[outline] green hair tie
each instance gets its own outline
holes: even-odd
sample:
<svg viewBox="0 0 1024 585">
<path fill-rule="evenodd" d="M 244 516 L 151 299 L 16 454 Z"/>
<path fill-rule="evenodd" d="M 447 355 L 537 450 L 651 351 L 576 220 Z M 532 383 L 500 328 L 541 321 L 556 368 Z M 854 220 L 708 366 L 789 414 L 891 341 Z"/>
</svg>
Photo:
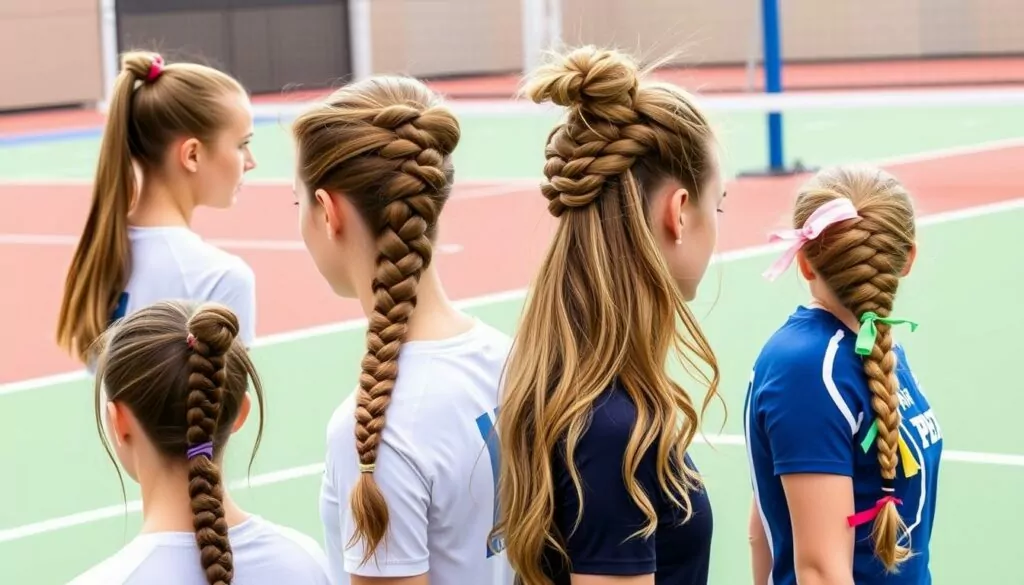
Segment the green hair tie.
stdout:
<svg viewBox="0 0 1024 585">
<path fill-rule="evenodd" d="M 917 323 L 909 320 L 892 318 L 886 318 L 878 316 L 875 312 L 869 311 L 863 314 L 860 319 L 861 327 L 857 335 L 855 349 L 856 353 L 860 355 L 870 355 L 877 336 L 877 331 L 876 322 L 879 322 L 890 325 L 907 324 L 911 327 L 911 331 L 915 331 L 918 326 Z"/>
</svg>

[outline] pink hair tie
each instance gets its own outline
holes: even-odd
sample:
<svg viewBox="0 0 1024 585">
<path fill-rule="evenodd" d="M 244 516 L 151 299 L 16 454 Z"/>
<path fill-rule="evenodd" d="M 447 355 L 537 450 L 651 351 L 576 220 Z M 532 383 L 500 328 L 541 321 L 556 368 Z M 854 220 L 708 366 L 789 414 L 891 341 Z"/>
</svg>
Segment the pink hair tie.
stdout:
<svg viewBox="0 0 1024 585">
<path fill-rule="evenodd" d="M 161 55 L 155 55 L 150 66 L 147 78 L 147 82 L 153 82 L 162 74 L 164 67 L 164 61 Z"/>
<path fill-rule="evenodd" d="M 807 220 L 801 228 L 775 231 L 769 237 L 769 242 L 786 241 L 794 242 L 762 275 L 767 279 L 772 282 L 789 267 L 798 252 L 806 242 L 816 239 L 830 225 L 843 221 L 859 217 L 857 210 L 851 200 L 845 197 L 839 197 L 819 207 Z"/>
<path fill-rule="evenodd" d="M 187 336 L 187 342 L 188 346 L 190 349 L 194 349 L 197 341 L 196 337 L 191 333 L 190 332 Z"/>
</svg>

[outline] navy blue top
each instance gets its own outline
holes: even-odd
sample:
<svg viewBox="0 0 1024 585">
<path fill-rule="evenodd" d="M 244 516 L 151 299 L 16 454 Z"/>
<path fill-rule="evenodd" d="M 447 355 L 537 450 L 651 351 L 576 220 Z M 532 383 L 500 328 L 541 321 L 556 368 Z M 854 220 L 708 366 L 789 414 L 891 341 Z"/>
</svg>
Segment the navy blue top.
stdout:
<svg viewBox="0 0 1024 585">
<path fill-rule="evenodd" d="M 553 473 L 555 496 L 554 522 L 571 562 L 571 571 L 564 566 L 564 560 L 556 551 L 548 550 L 544 560 L 545 573 L 557 585 L 570 585 L 570 574 L 631 576 L 655 573 L 655 585 L 707 585 L 713 524 L 710 502 L 703 489 L 690 494 L 693 514 L 688 523 L 680 524 L 685 515 L 663 493 L 656 477 L 657 448 L 650 448 L 642 458 L 636 473 L 636 480 L 655 506 L 660 520 L 655 533 L 650 539 L 631 535 L 646 525 L 646 518 L 630 497 L 623 478 L 623 460 L 636 416 L 636 409 L 629 395 L 620 386 L 614 385 L 595 402 L 591 424 L 581 438 L 574 456 L 583 488 L 583 516 L 573 533 L 579 505 L 575 489 L 565 464 L 564 453 L 560 448 L 553 459 Z M 687 455 L 687 465 L 696 469 Z"/>
<path fill-rule="evenodd" d="M 768 340 L 754 366 L 745 409 L 746 434 L 753 473 L 753 489 L 773 556 L 772 580 L 775 585 L 795 585 L 794 546 L 788 506 L 780 476 L 799 473 L 824 473 L 852 477 L 856 511 L 870 509 L 883 494 L 877 448 L 873 442 L 866 453 L 861 446 L 875 417 L 862 359 L 854 350 L 856 334 L 830 313 L 822 309 L 799 307 L 779 330 Z M 902 418 L 899 431 L 920 468 L 905 467 L 902 458 L 896 472 L 895 496 L 903 501 L 898 510 L 911 533 L 912 558 L 900 566 L 899 574 L 887 575 L 872 551 L 871 522 L 857 527 L 853 566 L 854 580 L 858 585 L 930 585 L 929 546 L 936 506 L 937 481 L 943 442 L 939 424 L 912 371 L 903 348 L 894 344 L 899 391 L 898 400 Z"/>
</svg>

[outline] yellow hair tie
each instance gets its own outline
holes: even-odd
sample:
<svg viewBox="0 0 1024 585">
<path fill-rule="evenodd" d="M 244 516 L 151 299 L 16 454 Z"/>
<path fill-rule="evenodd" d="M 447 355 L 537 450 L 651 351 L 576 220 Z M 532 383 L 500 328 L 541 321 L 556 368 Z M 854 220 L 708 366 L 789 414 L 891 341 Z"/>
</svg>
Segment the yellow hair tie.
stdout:
<svg viewBox="0 0 1024 585">
<path fill-rule="evenodd" d="M 359 466 L 360 473 L 373 473 L 376 467 L 375 463 L 367 464 L 360 463 Z"/>
</svg>

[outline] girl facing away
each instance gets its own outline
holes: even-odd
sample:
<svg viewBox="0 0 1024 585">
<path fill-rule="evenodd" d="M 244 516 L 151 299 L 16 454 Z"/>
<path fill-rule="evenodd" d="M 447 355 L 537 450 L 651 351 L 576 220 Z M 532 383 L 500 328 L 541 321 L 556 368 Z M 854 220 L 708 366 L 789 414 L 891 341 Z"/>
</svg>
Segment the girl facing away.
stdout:
<svg viewBox="0 0 1024 585">
<path fill-rule="evenodd" d="M 143 518 L 141 533 L 117 553 L 76 578 L 70 585 L 281 585 L 329 585 L 324 554 L 313 539 L 243 511 L 234 501 L 226 489 L 222 465 L 228 440 L 246 422 L 252 405 L 247 391 L 251 380 L 258 400 L 261 418 L 257 446 L 262 435 L 263 393 L 259 378 L 238 335 L 239 324 L 234 314 L 223 305 L 164 301 L 142 308 L 114 324 L 100 337 L 96 381 L 97 402 L 107 413 L 103 418 L 97 405 L 96 419 L 105 448 L 140 486 Z"/>
<path fill-rule="evenodd" d="M 498 424 L 500 439 L 500 520 L 496 533 L 503 538 L 510 561 L 523 585 L 706 585 L 713 524 L 710 502 L 687 450 L 698 426 L 698 412 L 689 393 L 665 371 L 671 350 L 692 365 L 710 368 L 708 401 L 715 394 L 719 376 L 714 354 L 686 303 L 694 298 L 716 243 L 718 216 L 724 195 L 713 131 L 692 97 L 673 85 L 641 82 L 635 63 L 616 51 L 584 47 L 559 56 L 531 76 L 524 91 L 536 102 L 550 101 L 568 109 L 566 116 L 548 137 L 542 191 L 559 225 L 531 288 L 507 368 Z"/>
<path fill-rule="evenodd" d="M 811 300 L 797 309 L 766 343 L 754 365 L 745 408 L 745 426 L 755 496 L 750 521 L 755 585 L 930 585 L 929 554 L 942 443 L 940 426 L 912 371 L 905 350 L 894 342 L 892 326 L 912 323 L 892 317 L 900 279 L 910 273 L 916 254 L 914 209 L 908 193 L 896 179 L 878 168 L 849 166 L 824 169 L 800 190 L 793 213 L 793 228 L 773 237 L 793 242 L 791 247 L 765 275 L 776 278 L 795 257 L 801 276 L 808 281 Z"/>
<path fill-rule="evenodd" d="M 327 450 L 320 505 L 331 575 L 335 585 L 492 585 L 512 583 L 504 557 L 488 540 L 494 517 L 496 450 L 492 431 L 501 373 L 511 344 L 508 336 L 457 310 L 446 297 L 433 258 L 439 218 L 453 186 L 452 154 L 461 136 L 458 122 L 433 93 L 415 78 L 377 77 L 346 86 L 297 118 L 293 128 L 298 160 L 296 191 L 301 235 L 316 266 L 336 295 L 359 300 L 368 319 L 367 346 L 356 391 L 334 413 L 327 430 Z"/>
<path fill-rule="evenodd" d="M 250 345 L 255 332 L 255 296 L 253 271 L 243 260 L 205 242 L 189 228 L 196 206 L 227 208 L 234 203 L 245 173 L 256 166 L 248 145 L 253 133 L 253 118 L 247 93 L 235 79 L 215 69 L 192 63 L 165 64 L 160 54 L 133 51 L 122 56 L 122 70 L 116 78 L 101 145 L 90 210 L 68 272 L 58 322 L 57 343 L 91 367 L 90 345 L 112 321 L 163 298 L 219 302 L 229 307 L 239 318 L 243 343 Z"/>
</svg>

